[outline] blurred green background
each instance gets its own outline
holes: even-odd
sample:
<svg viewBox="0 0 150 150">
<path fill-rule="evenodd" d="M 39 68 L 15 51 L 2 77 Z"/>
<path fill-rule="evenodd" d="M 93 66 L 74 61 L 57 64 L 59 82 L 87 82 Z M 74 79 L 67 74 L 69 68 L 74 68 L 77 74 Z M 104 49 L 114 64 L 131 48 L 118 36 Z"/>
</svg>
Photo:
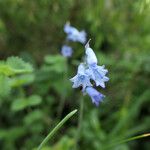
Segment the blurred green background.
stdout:
<svg viewBox="0 0 150 150">
<path fill-rule="evenodd" d="M 150 0 L 144 0 L 83 0 L 0 0 L 0 96 L 0 150 L 30 150 L 36 148 L 48 133 L 58 122 L 62 118 L 68 113 L 74 109 L 79 108 L 80 98 L 84 97 L 84 110 L 82 132 L 80 133 L 79 150 L 103 150 L 108 146 L 117 141 L 144 133 L 150 132 L 150 77 Z M 73 57 L 68 60 L 60 55 L 60 50 L 65 40 L 66 35 L 63 30 L 64 24 L 68 21 L 80 30 L 84 29 L 87 33 L 89 38 L 91 38 L 91 46 L 97 54 L 100 65 L 105 64 L 109 72 L 110 81 L 106 85 L 106 90 L 98 89 L 107 96 L 103 103 L 97 108 L 91 103 L 91 99 L 87 96 L 83 96 L 79 89 L 72 89 L 69 79 L 76 74 L 77 64 L 81 61 L 84 54 L 84 46 L 78 43 L 70 43 L 74 50 Z M 75 135 L 77 128 L 78 114 L 68 121 L 63 127 L 47 145 L 44 150 L 70 150 L 74 147 L 75 139 Z M 113 150 L 150 150 L 150 143 L 148 138 L 117 145 L 109 149 Z M 20 56 L 23 60 L 18 58 L 9 56 Z"/>
</svg>

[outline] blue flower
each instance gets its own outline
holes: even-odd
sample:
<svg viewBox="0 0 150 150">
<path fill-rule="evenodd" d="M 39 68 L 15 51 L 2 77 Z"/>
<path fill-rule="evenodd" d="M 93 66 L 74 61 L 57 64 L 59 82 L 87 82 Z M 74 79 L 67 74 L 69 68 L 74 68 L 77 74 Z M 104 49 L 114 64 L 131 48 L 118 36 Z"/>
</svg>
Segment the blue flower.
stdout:
<svg viewBox="0 0 150 150">
<path fill-rule="evenodd" d="M 70 26 L 69 22 L 68 24 L 67 22 L 64 27 L 64 32 L 67 33 L 67 39 L 74 42 L 79 42 L 83 44 L 86 42 L 86 32 L 84 31 L 80 31 L 80 32 L 74 27 Z"/>
<path fill-rule="evenodd" d="M 105 88 L 105 81 L 106 83 L 109 79 L 109 78 L 105 76 L 108 71 L 108 70 L 104 68 L 106 66 L 102 65 L 104 66 L 99 66 L 95 64 L 93 65 L 89 65 L 88 74 L 89 74 L 91 79 L 95 81 L 97 87 L 98 86 L 102 86 L 100 87 Z"/>
<path fill-rule="evenodd" d="M 75 28 L 71 26 L 70 27 L 70 23 L 66 23 L 64 27 L 64 32 L 68 34 L 72 34 L 72 32 L 76 32 L 79 31 Z"/>
<path fill-rule="evenodd" d="M 66 45 L 63 45 L 61 49 L 61 52 L 64 57 L 71 57 L 73 52 L 73 51 L 71 47 Z"/>
<path fill-rule="evenodd" d="M 85 31 L 83 30 L 81 31 L 80 31 L 78 36 L 77 41 L 83 44 L 86 42 L 86 35 L 87 35 Z"/>
<path fill-rule="evenodd" d="M 101 101 L 102 101 L 105 96 L 98 91 L 92 87 L 92 85 L 90 81 L 93 80 L 95 82 L 96 86 L 102 86 L 100 87 L 105 88 L 105 81 L 106 83 L 109 79 L 106 75 L 108 71 L 103 64 L 103 66 L 98 66 L 97 63 L 98 63 L 97 58 L 93 50 L 90 48 L 89 43 L 90 39 L 85 46 L 85 53 L 86 55 L 84 63 L 80 64 L 78 68 L 77 75 L 71 79 L 70 79 L 73 83 L 73 88 L 78 88 L 76 87 L 82 86 L 83 89 L 82 90 L 83 92 L 88 94 L 91 98 L 93 103 L 97 106 L 98 106 Z M 69 31 L 68 32 L 69 34 Z"/>
<path fill-rule="evenodd" d="M 105 76 L 108 71 L 107 68 L 106 70 L 104 65 L 102 66 L 98 66 L 97 63 L 97 58 L 94 52 L 89 46 L 89 43 L 90 39 L 85 46 L 86 52 L 85 51 L 86 55 L 86 59 L 87 63 L 89 69 L 87 70 L 87 74 L 89 74 L 90 78 L 95 81 L 97 87 L 98 86 L 102 86 L 100 87 L 105 88 L 105 81 L 106 83 L 109 79 L 109 78 Z"/>
<path fill-rule="evenodd" d="M 90 79 L 89 75 L 86 74 L 85 68 L 84 64 L 81 63 L 78 67 L 77 75 L 70 79 L 73 83 L 73 88 L 77 88 L 81 86 L 82 86 L 82 91 L 85 91 L 85 88 L 88 86 L 92 86 L 91 82 L 90 84 Z"/>
<path fill-rule="evenodd" d="M 102 101 L 105 96 L 92 87 L 87 87 L 86 90 L 87 94 L 91 97 L 93 103 L 97 106 L 98 106 L 101 101 Z"/>
<path fill-rule="evenodd" d="M 94 52 L 89 46 L 89 43 L 90 39 L 85 46 L 86 52 L 85 50 L 87 63 L 88 65 L 92 65 L 97 64 L 97 58 Z"/>
</svg>

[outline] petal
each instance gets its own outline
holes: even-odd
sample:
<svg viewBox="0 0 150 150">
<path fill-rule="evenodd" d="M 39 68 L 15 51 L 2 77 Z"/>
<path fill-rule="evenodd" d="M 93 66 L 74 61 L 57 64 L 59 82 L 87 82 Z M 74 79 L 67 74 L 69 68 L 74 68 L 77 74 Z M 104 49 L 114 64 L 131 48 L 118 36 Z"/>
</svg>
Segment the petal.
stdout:
<svg viewBox="0 0 150 150">
<path fill-rule="evenodd" d="M 105 88 L 105 83 L 102 81 L 98 81 L 97 79 L 96 84 L 96 86 L 102 86 L 100 87 Z"/>
<path fill-rule="evenodd" d="M 78 73 L 81 74 L 85 74 L 85 66 L 82 62 L 78 67 Z"/>
<path fill-rule="evenodd" d="M 105 81 L 106 83 L 109 79 L 109 78 L 105 76 L 108 71 L 105 69 L 104 70 L 104 66 L 91 65 L 90 64 L 89 69 L 91 73 L 91 79 L 95 81 L 97 87 L 98 86 L 102 86 L 100 87 L 105 88 Z"/>
<path fill-rule="evenodd" d="M 80 31 L 78 37 L 78 41 L 82 43 L 83 45 L 86 41 L 86 32 L 84 31 Z"/>
<path fill-rule="evenodd" d="M 104 82 L 110 81 L 109 80 L 109 78 L 105 76 L 103 78 Z"/>
<path fill-rule="evenodd" d="M 89 47 L 87 48 L 86 49 L 87 62 L 88 64 L 89 65 L 97 64 L 97 58 L 93 50 Z"/>
<path fill-rule="evenodd" d="M 78 74 L 69 80 L 72 82 L 73 82 L 73 86 L 71 87 L 76 88 L 78 88 L 76 87 L 82 86 L 82 91 L 84 91 L 87 86 L 92 86 L 91 82 L 90 84 L 90 79 L 88 75 L 84 74 L 79 74 L 78 72 Z"/>
<path fill-rule="evenodd" d="M 74 29 L 74 27 L 70 26 L 70 23 L 66 23 L 64 27 L 64 32 L 68 34 L 72 33 Z"/>
<path fill-rule="evenodd" d="M 97 106 L 98 106 L 101 101 L 102 101 L 105 96 L 92 87 L 88 87 L 87 86 L 86 91 L 91 98 L 93 103 Z"/>
</svg>

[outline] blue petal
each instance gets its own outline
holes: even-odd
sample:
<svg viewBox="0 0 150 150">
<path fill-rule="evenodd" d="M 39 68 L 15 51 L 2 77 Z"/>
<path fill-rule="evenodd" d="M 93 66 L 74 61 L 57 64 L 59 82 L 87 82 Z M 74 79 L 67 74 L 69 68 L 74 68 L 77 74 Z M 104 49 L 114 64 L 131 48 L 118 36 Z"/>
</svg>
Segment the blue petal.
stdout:
<svg viewBox="0 0 150 150">
<path fill-rule="evenodd" d="M 102 101 L 105 96 L 92 87 L 87 87 L 86 90 L 87 94 L 91 97 L 93 103 L 97 106 L 98 106 L 101 101 Z"/>
<path fill-rule="evenodd" d="M 71 24 L 67 23 L 66 23 L 64 27 L 64 32 L 68 34 L 73 34 L 71 33 L 75 31 L 73 30 L 78 30 L 73 27 L 69 25 Z"/>
<path fill-rule="evenodd" d="M 79 31 L 78 41 L 83 44 L 86 42 L 86 32 L 85 31 L 81 31 L 80 33 Z"/>
<path fill-rule="evenodd" d="M 71 41 L 76 42 L 78 41 L 78 32 L 74 31 L 72 33 L 67 35 L 67 39 Z"/>
<path fill-rule="evenodd" d="M 92 86 L 92 83 L 91 85 L 89 74 L 88 76 L 85 72 L 85 69 L 83 64 L 80 64 L 78 68 L 78 70 L 77 75 L 70 79 L 73 83 L 73 88 L 79 88 L 77 87 L 82 86 L 82 90 L 84 91 L 87 86 Z"/>
<path fill-rule="evenodd" d="M 78 69 L 77 73 L 80 74 L 85 74 L 86 68 L 85 70 L 85 66 L 82 62 L 78 67 Z"/>
<path fill-rule="evenodd" d="M 93 65 L 97 64 L 97 58 L 94 52 L 89 46 L 89 40 L 85 47 L 86 49 L 85 54 L 86 52 L 87 59 L 86 57 L 87 61 L 88 66 L 89 65 Z"/>
<path fill-rule="evenodd" d="M 106 83 L 109 79 L 109 78 L 105 76 L 108 71 L 108 70 L 103 67 L 105 66 L 101 66 L 93 65 L 91 66 L 89 66 L 89 72 L 92 80 L 93 78 L 94 82 L 95 80 L 96 86 L 102 86 L 100 87 L 105 88 L 105 81 Z"/>
</svg>

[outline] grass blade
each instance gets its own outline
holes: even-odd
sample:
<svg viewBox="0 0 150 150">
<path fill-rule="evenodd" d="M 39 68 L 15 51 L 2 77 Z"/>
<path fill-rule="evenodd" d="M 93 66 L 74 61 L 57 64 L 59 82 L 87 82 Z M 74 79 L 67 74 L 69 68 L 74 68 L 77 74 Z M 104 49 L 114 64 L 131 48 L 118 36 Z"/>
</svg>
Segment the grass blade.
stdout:
<svg viewBox="0 0 150 150">
<path fill-rule="evenodd" d="M 113 143 L 107 147 L 104 148 L 105 150 L 117 145 L 131 141 L 135 140 L 146 137 L 150 136 L 150 133 L 146 133 L 141 135 L 136 136 L 126 139 Z"/>
<path fill-rule="evenodd" d="M 75 111 L 70 112 L 65 118 L 58 123 L 55 127 L 46 137 L 42 142 L 37 149 L 37 150 L 41 150 L 43 146 L 47 143 L 49 139 L 51 139 L 52 136 L 63 126 L 66 121 L 74 115 L 77 111 L 78 110 L 73 110 Z"/>
</svg>

